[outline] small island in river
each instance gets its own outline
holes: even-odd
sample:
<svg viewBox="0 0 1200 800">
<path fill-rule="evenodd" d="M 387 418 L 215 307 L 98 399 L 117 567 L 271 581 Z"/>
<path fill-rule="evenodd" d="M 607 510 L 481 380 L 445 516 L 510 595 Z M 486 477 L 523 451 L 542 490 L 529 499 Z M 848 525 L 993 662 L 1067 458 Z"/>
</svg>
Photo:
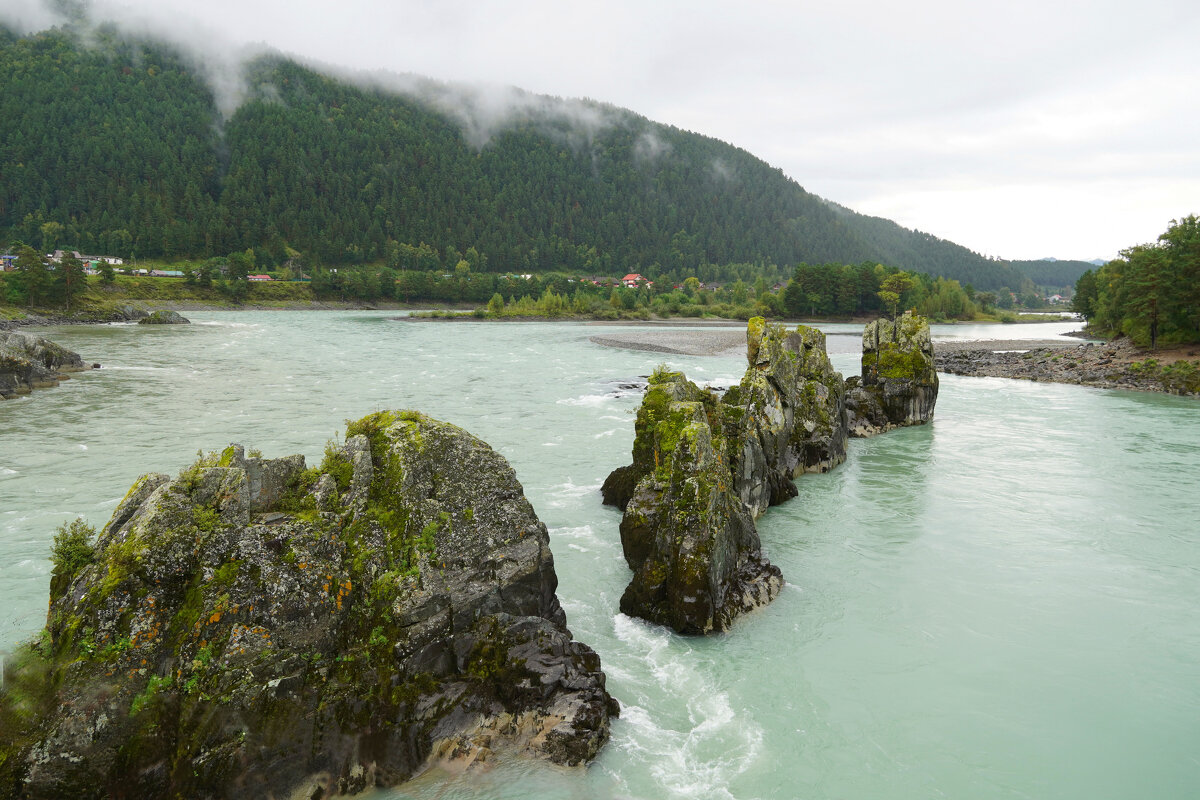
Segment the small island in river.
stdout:
<svg viewBox="0 0 1200 800">
<path fill-rule="evenodd" d="M 727 631 L 737 617 L 772 601 L 783 586 L 783 576 L 763 555 L 755 521 L 769 506 L 787 501 L 799 493 L 792 479 L 807 472 L 825 472 L 845 461 L 852 416 L 854 435 L 869 436 L 902 426 L 923 424 L 932 418 L 938 388 L 928 324 L 924 318 L 907 313 L 901 317 L 867 324 L 863 336 L 862 376 L 847 382 L 831 366 L 822 332 L 802 325 L 791 331 L 758 317 L 749 321 L 746 334 L 748 368 L 740 383 L 721 395 L 698 387 L 682 374 L 661 368 L 652 375 L 636 421 L 631 464 L 612 471 L 602 488 L 603 502 L 623 509 L 620 531 L 623 550 L 633 576 L 619 603 L 622 611 L 691 635 Z"/>
</svg>

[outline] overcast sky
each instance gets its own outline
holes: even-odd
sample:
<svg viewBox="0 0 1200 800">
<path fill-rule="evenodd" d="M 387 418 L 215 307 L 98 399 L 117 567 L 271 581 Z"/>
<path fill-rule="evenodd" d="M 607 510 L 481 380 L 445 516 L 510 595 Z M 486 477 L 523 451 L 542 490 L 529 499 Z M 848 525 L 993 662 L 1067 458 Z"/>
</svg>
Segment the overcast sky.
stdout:
<svg viewBox="0 0 1200 800">
<path fill-rule="evenodd" d="M 487 2 L 365 0 L 93 0 L 93 14 L 191 41 L 217 57 L 241 45 L 269 47 L 353 68 L 414 72 L 445 80 L 510 84 L 538 93 L 603 100 L 662 122 L 729 141 L 781 168 L 808 190 L 863 213 L 879 215 L 1000 258 L 1111 258 L 1123 247 L 1154 240 L 1173 218 L 1200 212 L 1200 4 L 1192 0 L 1048 0 L 981 3 L 924 0 L 657 2 L 650 0 Z M 0 14 L 29 30 L 49 22 L 38 0 L 0 0 Z"/>
</svg>

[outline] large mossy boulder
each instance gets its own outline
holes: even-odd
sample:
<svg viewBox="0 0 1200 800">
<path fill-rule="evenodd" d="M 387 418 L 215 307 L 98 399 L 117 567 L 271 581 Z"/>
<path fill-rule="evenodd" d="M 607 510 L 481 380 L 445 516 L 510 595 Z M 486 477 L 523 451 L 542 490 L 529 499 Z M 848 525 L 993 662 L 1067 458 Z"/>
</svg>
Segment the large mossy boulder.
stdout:
<svg viewBox="0 0 1200 800">
<path fill-rule="evenodd" d="M 619 602 L 621 610 L 690 635 L 727 630 L 737 616 L 773 600 L 783 584 L 779 570 L 764 559 L 751 512 L 734 491 L 720 400 L 711 392 L 699 389 L 680 373 L 658 370 L 652 377 L 637 418 L 633 465 L 624 472 L 638 477 L 620 526 L 623 551 L 634 576 Z"/>
<path fill-rule="evenodd" d="M 56 562 L 46 633 L 8 665 L 0 719 L 0 797 L 323 797 L 401 783 L 435 760 L 477 761 L 502 748 L 526 752 L 568 765 L 587 762 L 605 741 L 617 703 L 607 694 L 598 656 L 566 629 L 548 537 L 505 459 L 460 428 L 411 412 L 379 412 L 349 425 L 344 446 L 330 446 L 320 467 L 307 470 L 302 456 L 268 460 L 246 456 L 237 445 L 203 458 L 176 478 L 147 474 L 134 485 L 92 547 Z"/>
<path fill-rule="evenodd" d="M 36 388 L 56 387 L 69 373 L 89 369 L 78 354 L 43 338 L 18 332 L 0 330 L 0 399 L 5 399 L 27 393 Z"/>
<path fill-rule="evenodd" d="M 859 378 L 852 378 L 847 381 L 847 404 L 850 414 L 850 428 L 852 436 L 865 437 L 900 427 L 924 424 L 933 418 L 939 386 L 929 325 L 927 319 L 910 311 L 893 320 L 879 319 L 866 325 L 863 334 L 862 372 Z"/>
</svg>

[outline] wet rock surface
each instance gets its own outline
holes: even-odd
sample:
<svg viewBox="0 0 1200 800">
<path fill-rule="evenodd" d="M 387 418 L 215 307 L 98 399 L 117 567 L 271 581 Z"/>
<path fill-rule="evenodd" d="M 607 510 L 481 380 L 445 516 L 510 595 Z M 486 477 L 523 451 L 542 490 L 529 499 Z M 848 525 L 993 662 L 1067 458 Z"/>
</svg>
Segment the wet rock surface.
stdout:
<svg viewBox="0 0 1200 800">
<path fill-rule="evenodd" d="M 46 634 L 8 665 L 0 717 L 0 797 L 323 797 L 401 783 L 434 761 L 482 762 L 499 750 L 515 750 L 570 766 L 591 760 L 605 740 L 617 706 L 606 690 L 598 656 L 567 630 L 546 533 L 505 459 L 463 430 L 413 412 L 380 412 L 348 426 L 345 446 L 330 446 L 320 467 L 307 470 L 302 456 L 273 459 L 247 457 L 238 445 L 204 457 L 174 479 L 157 473 L 138 479 L 86 556 L 69 566 L 56 562 Z"/>
<path fill-rule="evenodd" d="M 846 382 L 846 391 L 850 434 L 856 437 L 869 437 L 895 428 L 928 423 L 933 417 L 939 385 L 928 321 L 922 316 L 906 312 L 894 320 L 880 319 L 865 325 L 862 341 L 861 376 L 853 377 Z"/>
<path fill-rule="evenodd" d="M 33 389 L 54 387 L 70 373 L 90 369 L 78 354 L 43 338 L 20 332 L 0 330 L 0 400 L 31 392 Z"/>
</svg>

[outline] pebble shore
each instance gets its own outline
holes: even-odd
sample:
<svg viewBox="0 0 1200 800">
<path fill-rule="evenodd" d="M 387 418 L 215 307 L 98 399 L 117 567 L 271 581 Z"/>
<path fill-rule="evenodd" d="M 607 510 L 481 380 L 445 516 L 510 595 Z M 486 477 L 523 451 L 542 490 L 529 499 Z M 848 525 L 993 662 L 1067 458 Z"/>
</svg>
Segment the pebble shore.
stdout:
<svg viewBox="0 0 1200 800">
<path fill-rule="evenodd" d="M 588 337 L 591 342 L 604 346 L 672 354 L 709 356 L 746 355 L 746 333 L 744 329 L 736 330 L 721 329 L 707 330 L 681 330 L 661 329 L 652 331 L 632 331 Z"/>
<path fill-rule="evenodd" d="M 935 343 L 935 360 L 939 373 L 978 377 L 994 377 L 1074 384 L 1103 388 L 1161 392 L 1184 395 L 1200 395 L 1200 371 L 1195 360 L 1177 359 L 1169 366 L 1159 363 L 1156 354 L 1134 346 L 1126 340 L 1099 344 L 1054 343 L 1053 347 L 1038 343 L 1007 343 L 1012 345 L 1024 344 L 1023 352 L 1014 352 L 1019 347 L 1005 348 L 1000 342 L 966 343 L 986 345 L 986 347 L 943 347 L 943 342 Z"/>
</svg>

